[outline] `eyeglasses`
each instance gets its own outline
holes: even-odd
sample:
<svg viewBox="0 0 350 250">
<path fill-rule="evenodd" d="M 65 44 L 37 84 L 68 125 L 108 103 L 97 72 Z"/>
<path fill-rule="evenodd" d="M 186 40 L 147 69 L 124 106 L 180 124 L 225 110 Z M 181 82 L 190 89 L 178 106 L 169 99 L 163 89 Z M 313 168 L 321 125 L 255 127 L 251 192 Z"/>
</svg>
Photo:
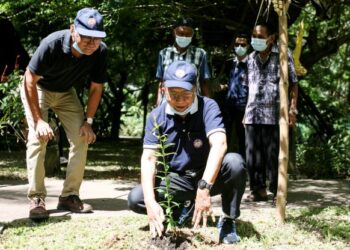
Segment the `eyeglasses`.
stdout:
<svg viewBox="0 0 350 250">
<path fill-rule="evenodd" d="M 247 45 L 248 44 L 240 43 L 235 43 L 234 46 L 236 47 L 241 46 L 242 47 L 246 47 Z"/>
<path fill-rule="evenodd" d="M 102 38 L 87 36 L 81 35 L 79 34 L 80 37 L 82 42 L 85 43 L 91 43 L 89 42 L 96 43 L 100 43 L 102 40 Z"/>
<path fill-rule="evenodd" d="M 168 91 L 170 98 L 176 100 L 177 102 L 180 98 L 186 101 L 189 100 L 193 97 L 194 93 L 192 91 L 176 92 L 178 93 L 174 92 Z"/>
</svg>

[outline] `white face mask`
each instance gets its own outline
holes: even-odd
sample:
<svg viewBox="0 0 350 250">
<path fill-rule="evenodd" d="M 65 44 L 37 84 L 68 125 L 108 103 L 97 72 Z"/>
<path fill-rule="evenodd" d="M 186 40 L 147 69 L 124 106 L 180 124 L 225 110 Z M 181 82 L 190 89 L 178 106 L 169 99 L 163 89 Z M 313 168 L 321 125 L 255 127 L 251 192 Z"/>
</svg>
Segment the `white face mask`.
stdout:
<svg viewBox="0 0 350 250">
<path fill-rule="evenodd" d="M 243 47 L 239 45 L 238 47 L 235 47 L 235 53 L 239 56 L 244 56 L 246 54 L 247 50 L 247 48 L 245 47 Z"/>
<path fill-rule="evenodd" d="M 85 54 L 79 47 L 77 43 L 78 42 L 74 42 L 72 46 L 74 46 L 72 47 L 80 53 L 80 54 L 84 55 Z"/>
<path fill-rule="evenodd" d="M 191 41 L 192 41 L 192 37 L 187 37 L 177 36 L 176 34 L 176 42 L 179 47 L 184 48 L 185 48 L 190 45 Z"/>
<path fill-rule="evenodd" d="M 176 114 L 182 116 L 184 116 L 190 113 L 191 114 L 193 114 L 198 111 L 198 99 L 196 95 L 195 98 L 192 104 L 185 110 L 181 112 L 176 110 L 168 103 L 167 106 L 167 113 L 170 114 Z"/>
<path fill-rule="evenodd" d="M 182 116 L 184 116 L 191 112 L 191 111 L 193 107 L 193 102 L 186 110 L 179 112 L 181 111 L 178 111 L 169 105 L 170 106 L 170 110 L 175 114 Z"/>
<path fill-rule="evenodd" d="M 261 52 L 266 50 L 268 46 L 267 43 L 267 39 L 256 38 L 252 38 L 251 43 L 252 46 L 254 50 Z"/>
</svg>

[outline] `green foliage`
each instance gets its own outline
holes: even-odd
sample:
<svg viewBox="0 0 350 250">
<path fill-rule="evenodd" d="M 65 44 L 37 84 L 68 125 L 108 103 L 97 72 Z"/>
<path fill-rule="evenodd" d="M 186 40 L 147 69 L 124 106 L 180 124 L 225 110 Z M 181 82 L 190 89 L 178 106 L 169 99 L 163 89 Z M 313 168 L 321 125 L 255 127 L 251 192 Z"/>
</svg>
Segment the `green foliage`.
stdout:
<svg viewBox="0 0 350 250">
<path fill-rule="evenodd" d="M 143 111 L 142 106 L 142 102 L 140 98 L 141 91 L 137 89 L 136 90 L 134 86 L 130 91 L 124 91 L 125 93 L 126 99 L 123 104 L 122 112 L 123 114 L 121 118 L 122 122 L 120 134 L 123 135 L 128 136 L 141 137 L 143 128 Z"/>
<path fill-rule="evenodd" d="M 9 79 L 5 82 L 0 84 L 0 96 L 2 96 L 0 103 L 0 110 L 2 111 L 0 119 L 0 133 L 3 137 L 6 134 L 14 131 L 17 137 L 23 141 L 25 141 L 24 134 L 23 136 L 22 130 L 24 118 L 24 111 L 20 95 L 20 90 L 21 76 L 19 71 L 15 71 L 9 75 Z M 9 127 L 11 129 L 9 132 Z"/>
<path fill-rule="evenodd" d="M 330 160 L 333 171 L 337 174 L 337 176 L 343 177 L 350 176 L 350 124 L 347 124 L 347 126 L 329 139 L 327 145 L 329 146 L 330 156 Z"/>
<path fill-rule="evenodd" d="M 174 208 L 179 206 L 179 204 L 173 201 L 173 196 L 170 191 L 171 182 L 169 172 L 170 174 L 170 167 L 167 160 L 168 156 L 174 154 L 174 152 L 167 152 L 167 149 L 175 145 L 171 143 L 166 143 L 168 138 L 166 134 L 160 134 L 160 125 L 156 123 L 156 120 L 154 116 L 154 127 L 153 131 L 156 135 L 159 143 L 158 146 L 159 151 L 156 152 L 157 162 L 160 169 L 157 173 L 157 177 L 163 182 L 165 183 L 165 187 L 158 187 L 157 192 L 161 194 L 165 199 L 159 203 L 164 208 L 167 227 L 167 231 L 169 231 L 176 234 L 176 222 L 173 217 L 173 212 Z"/>
<path fill-rule="evenodd" d="M 297 145 L 297 165 L 301 174 L 310 177 L 318 178 L 325 177 L 341 177 L 350 176 L 349 150 L 350 146 L 349 141 L 350 127 L 349 129 L 350 117 L 350 61 L 347 59 L 350 52 L 350 43 L 346 39 L 350 34 L 347 28 L 350 12 L 350 7 L 347 3 L 343 5 L 337 4 L 328 12 L 333 14 L 331 20 L 319 20 L 313 7 L 309 5 L 303 10 L 299 20 L 303 20 L 305 24 L 305 44 L 302 51 L 304 55 L 318 48 L 319 52 L 314 54 L 310 53 L 308 58 L 302 58 L 301 63 L 310 62 L 310 57 L 318 57 L 318 54 L 328 54 L 308 69 L 308 74 L 302 78 L 299 82 L 305 93 L 310 96 L 326 123 L 330 125 L 334 132 L 334 134 L 328 136 L 317 130 L 318 120 L 312 117 L 313 114 L 305 114 L 301 113 L 298 117 L 298 126 L 302 128 L 301 133 L 301 143 Z M 299 21 L 298 21 L 290 28 L 290 41 L 293 41 L 296 34 Z M 315 45 L 310 43 L 315 41 Z M 303 106 L 298 109 L 302 110 Z"/>
</svg>

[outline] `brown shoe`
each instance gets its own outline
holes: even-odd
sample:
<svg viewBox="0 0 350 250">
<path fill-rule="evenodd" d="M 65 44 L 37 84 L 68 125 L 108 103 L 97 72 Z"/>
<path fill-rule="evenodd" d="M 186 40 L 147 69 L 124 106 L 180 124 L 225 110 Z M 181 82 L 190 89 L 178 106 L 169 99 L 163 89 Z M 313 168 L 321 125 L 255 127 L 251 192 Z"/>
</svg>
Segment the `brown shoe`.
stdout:
<svg viewBox="0 0 350 250">
<path fill-rule="evenodd" d="M 29 218 L 33 220 L 43 220 L 48 218 L 49 216 L 49 214 L 45 207 L 45 201 L 43 198 L 39 197 L 35 197 L 30 199 L 30 205 Z"/>
<path fill-rule="evenodd" d="M 80 200 L 79 196 L 75 195 L 71 195 L 67 197 L 64 197 L 60 196 L 59 198 L 59 202 L 57 208 L 59 210 L 68 210 L 75 213 L 87 213 L 92 212 L 92 206 L 88 204 L 84 203 Z"/>
<path fill-rule="evenodd" d="M 249 202 L 265 201 L 269 200 L 268 199 L 267 193 L 265 189 L 260 189 L 256 191 L 252 191 L 251 194 L 248 195 L 244 200 L 244 201 Z"/>
</svg>

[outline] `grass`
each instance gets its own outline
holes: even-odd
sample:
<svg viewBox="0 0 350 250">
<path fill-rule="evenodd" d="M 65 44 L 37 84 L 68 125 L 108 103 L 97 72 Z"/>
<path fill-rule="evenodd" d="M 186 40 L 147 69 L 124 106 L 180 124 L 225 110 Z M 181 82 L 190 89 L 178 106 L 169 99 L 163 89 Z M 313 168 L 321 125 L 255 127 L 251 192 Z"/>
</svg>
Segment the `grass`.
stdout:
<svg viewBox="0 0 350 250">
<path fill-rule="evenodd" d="M 188 249 L 299 249 L 311 250 L 350 249 L 350 206 L 334 206 L 323 208 L 311 208 L 287 209 L 287 219 L 285 224 L 277 225 L 275 218 L 276 209 L 270 208 L 264 208 L 257 210 L 245 209 L 241 211 L 241 216 L 237 223 L 238 231 L 242 239 L 240 243 L 234 246 L 217 245 L 218 233 L 214 225 L 193 232 L 189 227 L 180 230 L 192 237 L 192 246 Z M 8 250 L 17 249 L 104 249 L 152 249 L 149 245 L 150 239 L 146 216 L 116 216 L 111 217 L 71 216 L 53 217 L 46 222 L 36 223 L 29 220 L 19 220 L 5 225 L 6 229 L 0 235 L 0 249 Z M 120 142 L 100 141 L 89 148 L 88 160 L 85 177 L 89 179 L 100 179 L 139 178 L 139 165 L 141 150 L 141 144 L 139 140 L 121 140 Z M 15 180 L 21 182 L 26 181 L 25 150 L 13 152 L 0 152 L 0 180 Z"/>
<path fill-rule="evenodd" d="M 130 178 L 132 179 L 139 178 L 139 172 L 140 158 L 142 149 L 141 140 L 139 139 L 121 139 L 120 141 L 102 140 L 97 141 L 97 142 L 89 147 L 87 163 L 84 179 L 107 179 Z M 25 149 L 23 145 L 18 151 L 0 151 L 0 180 L 27 180 L 27 175 L 25 159 Z M 61 169 L 62 173 L 57 176 L 57 178 L 64 179 L 66 167 L 62 166 Z M 68 155 L 68 149 L 65 147 L 65 155 Z"/>
<path fill-rule="evenodd" d="M 8 224 L 6 229 L 0 237 L 0 249 L 103 249 L 142 249 L 149 248 L 150 237 L 148 229 L 146 216 L 130 216 L 87 218 L 66 216 L 62 217 L 54 217 L 45 222 L 35 223 L 29 220 L 22 220 Z M 350 209 L 345 207 L 329 207 L 313 209 L 288 209 L 287 222 L 283 225 L 275 224 L 275 209 L 264 209 L 260 211 L 253 211 L 245 210 L 237 224 L 239 233 L 242 239 L 240 243 L 235 245 L 235 249 L 302 249 L 309 250 L 350 249 Z M 217 245 L 218 236 L 217 229 L 213 225 L 194 231 L 187 227 L 181 230 L 186 233 L 192 235 L 192 246 L 188 249 L 233 249 L 232 246 Z"/>
</svg>

